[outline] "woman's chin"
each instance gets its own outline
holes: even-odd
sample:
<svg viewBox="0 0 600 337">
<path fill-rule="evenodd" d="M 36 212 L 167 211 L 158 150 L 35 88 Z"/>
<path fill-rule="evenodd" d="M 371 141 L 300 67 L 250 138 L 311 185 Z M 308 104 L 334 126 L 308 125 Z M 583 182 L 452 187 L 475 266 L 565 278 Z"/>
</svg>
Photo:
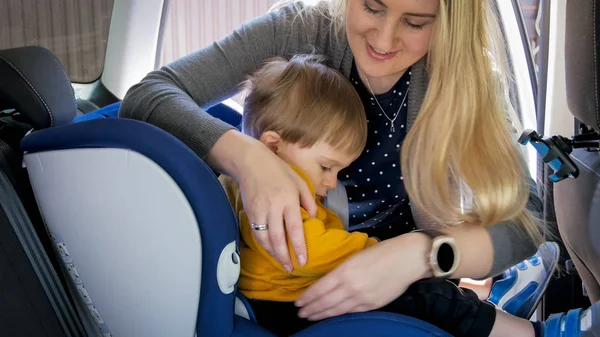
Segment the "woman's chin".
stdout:
<svg viewBox="0 0 600 337">
<path fill-rule="evenodd" d="M 389 65 L 385 65 L 377 62 L 372 62 L 368 60 L 357 60 L 356 65 L 360 71 L 363 76 L 367 76 L 369 79 L 382 78 L 388 77 L 401 72 L 401 69 L 394 71 Z"/>
</svg>

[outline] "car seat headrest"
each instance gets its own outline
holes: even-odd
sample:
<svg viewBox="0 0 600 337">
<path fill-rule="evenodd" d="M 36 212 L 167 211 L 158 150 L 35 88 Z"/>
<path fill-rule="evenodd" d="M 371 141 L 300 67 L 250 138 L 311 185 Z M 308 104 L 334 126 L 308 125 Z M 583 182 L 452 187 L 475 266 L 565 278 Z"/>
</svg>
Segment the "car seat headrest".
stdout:
<svg viewBox="0 0 600 337">
<path fill-rule="evenodd" d="M 0 50 L 0 108 L 7 109 L 15 109 L 34 129 L 41 129 L 54 126 L 69 124 L 75 116 L 77 109 L 74 92 L 69 79 L 60 61 L 48 50 L 41 47 L 32 46 Z"/>
<path fill-rule="evenodd" d="M 600 131 L 600 53 L 599 45 L 600 23 L 598 19 L 600 12 L 595 0 L 582 0 L 578 1 L 567 1 L 566 10 L 565 55 L 566 86 L 568 106 L 572 114 L 579 120 L 596 131 Z"/>
</svg>

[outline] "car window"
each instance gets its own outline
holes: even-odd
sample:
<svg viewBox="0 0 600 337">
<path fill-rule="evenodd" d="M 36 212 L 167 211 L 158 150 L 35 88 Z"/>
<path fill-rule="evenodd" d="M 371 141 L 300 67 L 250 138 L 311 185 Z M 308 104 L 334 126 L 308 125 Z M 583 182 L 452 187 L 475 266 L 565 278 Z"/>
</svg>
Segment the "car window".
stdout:
<svg viewBox="0 0 600 337">
<path fill-rule="evenodd" d="M 169 12 L 164 33 L 163 50 L 160 64 L 163 65 L 202 48 L 229 35 L 243 24 L 267 12 L 277 0 L 171 0 Z"/>
<path fill-rule="evenodd" d="M 5 49 L 26 46 L 42 46 L 53 52 L 62 63 L 72 81 L 78 83 L 86 83 L 93 82 L 99 78 L 103 70 L 106 47 L 113 4 L 113 0 L 2 0 L 0 4 L 0 49 Z"/>
<path fill-rule="evenodd" d="M 539 40 L 539 12 L 540 0 L 519 0 L 519 2 L 524 20 L 525 26 L 530 44 L 531 48 L 530 49 L 534 58 L 536 65 L 538 61 L 537 59 Z"/>
</svg>

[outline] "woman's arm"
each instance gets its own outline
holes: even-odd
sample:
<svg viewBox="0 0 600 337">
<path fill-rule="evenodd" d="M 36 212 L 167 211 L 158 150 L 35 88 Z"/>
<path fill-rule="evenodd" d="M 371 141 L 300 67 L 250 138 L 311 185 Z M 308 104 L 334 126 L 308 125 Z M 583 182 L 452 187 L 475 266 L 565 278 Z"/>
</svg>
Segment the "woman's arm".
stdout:
<svg viewBox="0 0 600 337">
<path fill-rule="evenodd" d="M 286 240 L 286 231 L 290 238 L 300 261 L 305 260 L 306 252 L 299 209 L 300 204 L 313 215 L 317 208 L 305 183 L 298 179 L 292 170 L 261 143 L 236 131 L 229 125 L 209 115 L 205 109 L 234 94 L 244 79 L 265 61 L 276 56 L 284 57 L 307 51 L 307 47 L 316 45 L 326 39 L 320 30 L 323 20 L 313 16 L 299 19 L 297 5 L 290 5 L 249 22 L 224 39 L 149 74 L 138 84 L 131 88 L 124 99 L 119 116 L 149 122 L 176 136 L 215 169 L 234 177 L 240 182 L 245 208 L 253 223 L 268 224 L 270 230 L 257 234 L 258 241 L 285 266 L 291 269 L 291 262 Z"/>
<path fill-rule="evenodd" d="M 440 230 L 455 238 L 461 255 L 459 267 L 453 276 L 455 278 L 471 278 L 475 279 L 491 277 L 499 274 L 536 253 L 538 243 L 527 234 L 521 225 L 513 221 L 504 221 L 484 228 L 466 225 L 458 227 L 444 228 Z M 535 217 L 541 217 L 543 204 L 537 193 L 537 187 L 533 180 L 530 180 L 530 189 L 529 200 L 526 206 L 528 210 L 532 212 Z M 420 229 L 437 228 L 436 224 L 431 221 L 418 209 L 412 209 Z"/>
<path fill-rule="evenodd" d="M 494 254 L 493 259 L 493 263 L 489 273 L 484 277 L 491 277 L 499 274 L 536 253 L 538 247 L 534 241 L 523 231 L 517 223 L 510 221 L 506 221 L 486 228 L 492 242 Z M 527 209 L 531 211 L 536 217 L 542 217 L 543 213 L 543 202 L 538 194 L 536 183 L 532 179 L 530 182 L 530 194 Z"/>
<path fill-rule="evenodd" d="M 412 232 L 385 241 L 356 254 L 310 287 L 295 303 L 301 307 L 300 316 L 315 320 L 322 319 L 350 312 L 359 312 L 377 309 L 387 304 L 400 295 L 414 282 L 432 276 L 431 270 L 428 264 L 427 256 L 431 248 L 431 240 L 427 235 L 419 232 Z M 534 254 L 537 248 L 530 238 L 513 222 L 504 222 L 485 228 L 472 225 L 466 225 L 441 230 L 454 238 L 460 252 L 460 263 L 451 278 L 484 278 L 496 271 L 501 272 Z M 533 182 L 530 197 L 527 207 L 536 213 L 541 213 L 541 201 L 536 192 Z"/>
<path fill-rule="evenodd" d="M 531 256 L 537 251 L 537 245 L 515 221 L 506 221 L 484 228 L 473 226 L 464 226 L 442 230 L 456 239 L 461 256 L 459 266 L 452 278 L 466 278 L 481 279 L 495 276 Z M 543 204 L 537 193 L 536 183 L 531 179 L 530 188 L 530 195 L 527 208 L 537 216 L 541 216 Z"/>
<path fill-rule="evenodd" d="M 531 256 L 535 254 L 537 247 L 533 240 L 529 237 L 519 225 L 513 221 L 505 221 L 485 228 L 469 225 L 453 228 L 444 229 L 443 231 L 455 239 L 461 256 L 458 268 L 452 276 L 454 278 L 466 278 L 481 279 L 495 276 Z M 532 180 L 529 203 L 526 207 L 537 215 L 542 213 L 542 202 L 536 191 L 535 184 Z"/>
<path fill-rule="evenodd" d="M 484 228 L 472 225 L 466 225 L 441 230 L 455 239 L 461 256 L 459 266 L 451 278 L 464 278 L 481 279 L 494 276 L 535 254 L 537 247 L 534 242 L 515 221 L 506 221 Z M 530 195 L 527 208 L 537 216 L 541 216 L 543 204 L 538 194 L 535 182 L 531 179 L 530 188 Z"/>
<path fill-rule="evenodd" d="M 382 242 L 354 255 L 335 269 L 320 279 L 302 294 L 295 304 L 301 308 L 299 315 L 310 320 L 319 320 L 347 313 L 369 311 L 383 307 L 405 292 L 410 285 L 419 280 L 433 277 L 427 256 L 431 248 L 431 239 L 426 234 L 419 232 L 411 232 Z M 494 253 L 492 241 L 486 229 L 471 225 L 442 230 L 454 238 L 460 252 L 460 263 L 452 278 L 482 278 L 489 273 L 493 265 Z"/>
<path fill-rule="evenodd" d="M 135 119 L 149 122 L 171 133 L 180 139 L 204 160 L 217 141 L 231 126 L 207 114 L 205 109 L 235 94 L 246 77 L 253 72 L 267 60 L 277 56 L 289 56 L 300 52 L 303 46 L 315 43 L 317 33 L 304 27 L 307 21 L 296 19 L 297 9 L 291 5 L 262 16 L 244 25 L 222 40 L 184 57 L 148 74 L 142 81 L 131 88 L 124 99 L 119 113 L 123 117 Z"/>
</svg>

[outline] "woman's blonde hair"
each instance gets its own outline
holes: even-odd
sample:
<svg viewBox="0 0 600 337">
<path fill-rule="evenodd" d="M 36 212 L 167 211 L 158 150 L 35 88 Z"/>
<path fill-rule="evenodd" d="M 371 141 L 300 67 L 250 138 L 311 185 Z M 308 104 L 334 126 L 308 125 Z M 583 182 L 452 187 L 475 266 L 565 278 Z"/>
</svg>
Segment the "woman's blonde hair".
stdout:
<svg viewBox="0 0 600 337">
<path fill-rule="evenodd" d="M 434 30 L 427 59 L 427 70 L 430 76 L 428 89 L 416 120 L 403 142 L 401 156 L 401 164 L 405 184 L 411 202 L 433 220 L 443 225 L 451 225 L 464 222 L 486 226 L 508 220 L 516 221 L 533 240 L 540 243 L 544 231 L 536 215 L 526 208 L 530 192 L 530 178 L 524 156 L 517 142 L 514 128 L 518 129 L 520 124 L 512 107 L 508 93 L 507 58 L 497 15 L 493 11 L 489 0 L 458 1 L 453 0 L 440 0 L 439 12 L 434 25 Z M 330 17 L 333 29 L 342 36 L 348 0 L 313 0 L 310 8 Z M 464 197 L 456 194 L 460 191 L 469 190 L 472 200 L 470 210 L 464 211 Z"/>
<path fill-rule="evenodd" d="M 512 128 L 518 121 L 508 97 L 508 86 L 505 50 L 496 16 L 488 0 L 462 1 L 440 0 L 440 6 L 428 58 L 429 86 L 419 114 L 402 147 L 402 165 L 411 201 L 438 221 L 447 221 L 448 214 L 455 215 L 457 220 L 486 226 L 507 220 L 517 221 L 530 236 L 539 242 L 541 238 L 540 227 L 534 216 L 526 207 L 530 195 L 528 169 Z M 452 197 L 452 185 L 457 183 L 467 185 L 473 195 L 473 209 L 469 212 L 461 213 L 457 198 Z"/>
<path fill-rule="evenodd" d="M 359 155 L 365 147 L 367 136 L 367 123 L 363 105 L 358 95 L 348 80 L 339 72 L 324 64 L 325 59 L 317 55 L 307 55 L 301 54 L 288 60 L 277 58 L 270 60 L 244 83 L 244 88 L 247 93 L 244 102 L 244 114 L 242 120 L 242 131 L 258 140 L 265 131 L 274 131 L 280 134 L 281 138 L 288 143 L 296 144 L 303 148 L 310 147 L 322 141 L 336 149 L 352 155 Z"/>
</svg>

